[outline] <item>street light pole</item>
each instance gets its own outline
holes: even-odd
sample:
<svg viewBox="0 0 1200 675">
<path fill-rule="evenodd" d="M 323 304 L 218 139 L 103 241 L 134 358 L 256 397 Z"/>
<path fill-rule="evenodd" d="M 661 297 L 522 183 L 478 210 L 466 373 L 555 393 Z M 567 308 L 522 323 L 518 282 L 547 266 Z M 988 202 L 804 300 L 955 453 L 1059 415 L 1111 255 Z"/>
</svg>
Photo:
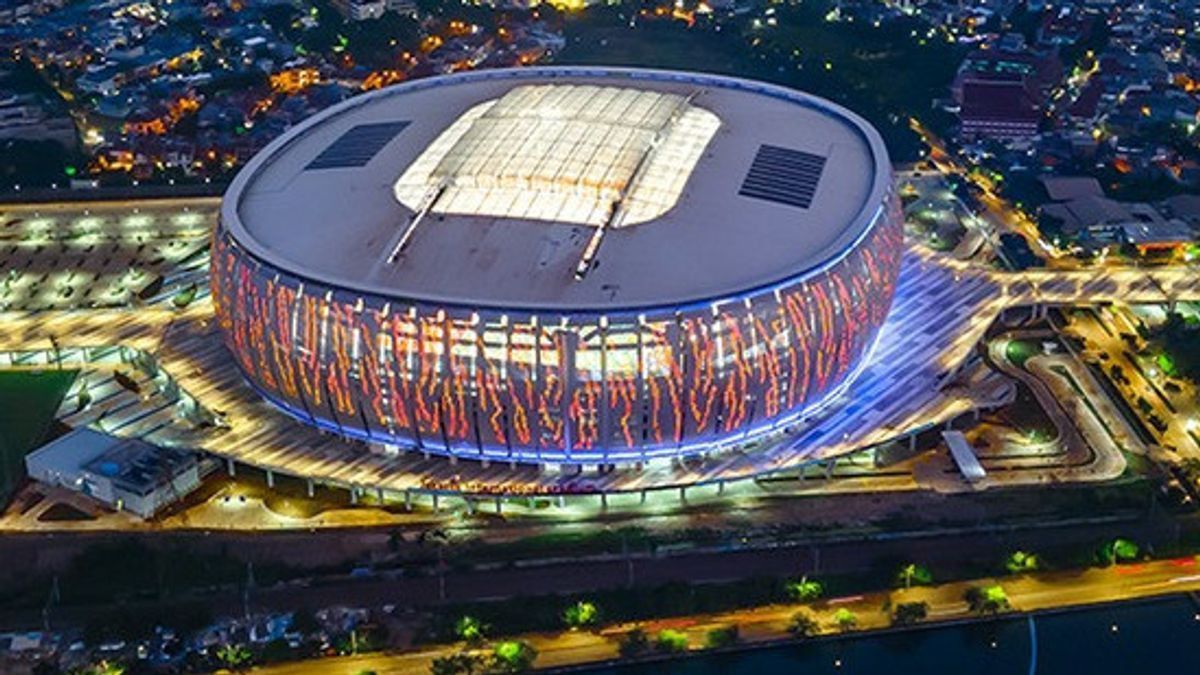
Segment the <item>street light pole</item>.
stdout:
<svg viewBox="0 0 1200 675">
<path fill-rule="evenodd" d="M 621 531 L 622 550 L 622 554 L 626 561 L 627 583 L 627 588 L 633 588 L 635 583 L 634 574 L 634 566 L 632 557 L 628 545 L 627 532 Z"/>
<path fill-rule="evenodd" d="M 42 611 L 43 625 L 44 631 L 49 632 L 50 630 L 49 616 L 52 605 L 60 600 L 59 581 L 58 575 L 54 575 L 52 581 L 52 585 L 46 602 Z"/>
<path fill-rule="evenodd" d="M 438 548 L 438 597 L 441 602 L 446 602 L 445 568 L 444 553 L 444 544 L 439 543 Z"/>
</svg>

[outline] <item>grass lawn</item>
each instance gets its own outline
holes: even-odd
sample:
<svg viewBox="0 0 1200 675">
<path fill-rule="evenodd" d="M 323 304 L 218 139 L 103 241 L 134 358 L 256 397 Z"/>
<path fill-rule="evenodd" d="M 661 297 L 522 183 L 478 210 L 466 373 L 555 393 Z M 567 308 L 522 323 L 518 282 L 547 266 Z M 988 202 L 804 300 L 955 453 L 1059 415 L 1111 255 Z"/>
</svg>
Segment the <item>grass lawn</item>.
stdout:
<svg viewBox="0 0 1200 675">
<path fill-rule="evenodd" d="M 22 465 L 24 456 L 41 443 L 49 429 L 56 412 L 77 374 L 77 370 L 11 370 L 0 372 L 0 494 L 6 494 L 24 473 Z"/>
</svg>

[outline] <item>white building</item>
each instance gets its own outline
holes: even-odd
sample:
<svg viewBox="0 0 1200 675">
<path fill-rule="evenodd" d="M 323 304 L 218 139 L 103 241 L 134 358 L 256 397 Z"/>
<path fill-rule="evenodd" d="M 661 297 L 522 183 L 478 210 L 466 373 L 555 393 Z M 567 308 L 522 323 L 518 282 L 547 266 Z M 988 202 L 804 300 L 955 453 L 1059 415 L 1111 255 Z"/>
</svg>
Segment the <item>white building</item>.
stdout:
<svg viewBox="0 0 1200 675">
<path fill-rule="evenodd" d="M 385 0 L 333 0 L 331 4 L 349 21 L 361 21 L 381 18 L 388 7 Z"/>
<path fill-rule="evenodd" d="M 33 479 L 49 485 L 60 486 L 85 494 L 118 510 L 128 511 L 147 519 L 165 506 L 188 494 L 200 484 L 199 462 L 196 453 L 178 449 L 157 447 L 138 439 L 119 438 L 88 428 L 81 427 L 45 445 L 31 453 L 25 459 L 28 475 Z"/>
<path fill-rule="evenodd" d="M 0 91 L 0 140 L 10 139 L 27 140 L 55 140 L 67 147 L 73 147 L 76 141 L 76 133 L 74 124 L 71 118 L 64 115 L 56 116 L 49 113 L 36 96 L 13 94 Z"/>
<path fill-rule="evenodd" d="M 386 0 L 385 5 L 387 11 L 409 16 L 416 16 L 418 9 L 415 0 Z"/>
</svg>

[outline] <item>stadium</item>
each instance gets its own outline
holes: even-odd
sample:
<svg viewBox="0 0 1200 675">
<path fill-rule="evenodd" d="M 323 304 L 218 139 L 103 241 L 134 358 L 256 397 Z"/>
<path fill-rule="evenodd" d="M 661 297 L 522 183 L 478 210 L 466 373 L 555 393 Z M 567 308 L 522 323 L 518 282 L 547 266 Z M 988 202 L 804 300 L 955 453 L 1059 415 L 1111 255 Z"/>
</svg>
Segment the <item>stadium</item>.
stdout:
<svg viewBox="0 0 1200 675">
<path fill-rule="evenodd" d="M 715 75 L 611 68 L 554 67 L 472 72 L 405 83 L 352 98 L 288 130 L 246 165 L 227 190 L 213 244 L 212 292 L 224 341 L 248 381 L 268 401 L 305 423 L 367 442 L 376 450 L 537 464 L 630 465 L 739 447 L 819 415 L 864 365 L 890 308 L 900 263 L 902 222 L 885 147 L 875 129 L 836 104 L 784 87 Z"/>
</svg>

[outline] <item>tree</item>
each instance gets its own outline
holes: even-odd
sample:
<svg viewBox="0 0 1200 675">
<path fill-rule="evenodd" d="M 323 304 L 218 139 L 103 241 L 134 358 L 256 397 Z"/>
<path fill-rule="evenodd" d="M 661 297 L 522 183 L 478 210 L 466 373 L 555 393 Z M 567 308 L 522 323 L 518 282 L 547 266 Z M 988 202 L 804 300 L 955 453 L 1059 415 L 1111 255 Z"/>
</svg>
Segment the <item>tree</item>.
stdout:
<svg viewBox="0 0 1200 675">
<path fill-rule="evenodd" d="M 987 587 L 977 586 L 969 588 L 963 596 L 971 610 L 981 614 L 996 614 L 1011 608 L 1005 590 L 999 585 L 992 585 Z"/>
<path fill-rule="evenodd" d="M 500 673 L 522 673 L 531 670 L 538 654 L 537 650 L 527 642 L 516 640 L 501 642 L 494 647 L 492 654 L 493 671 Z"/>
<path fill-rule="evenodd" d="M 906 589 L 910 588 L 914 585 L 929 585 L 934 581 L 931 572 L 924 566 L 913 563 L 902 565 L 897 575 L 898 583 Z"/>
<path fill-rule="evenodd" d="M 706 636 L 706 647 L 710 649 L 718 649 L 732 646 L 738 643 L 740 637 L 737 625 L 729 625 L 716 628 L 709 631 Z"/>
<path fill-rule="evenodd" d="M 252 655 L 248 648 L 243 645 L 229 643 L 219 648 L 216 653 L 216 658 L 223 666 L 232 670 L 239 671 L 244 669 L 250 665 L 252 659 Z"/>
<path fill-rule="evenodd" d="M 476 618 L 469 616 L 463 616 L 455 624 L 455 633 L 457 637 L 471 645 L 477 646 L 483 643 L 486 638 L 488 627 Z"/>
<path fill-rule="evenodd" d="M 431 675 L 475 675 L 483 673 L 485 669 L 483 659 L 476 655 L 464 651 L 432 659 L 430 667 Z"/>
<path fill-rule="evenodd" d="M 819 632 L 819 624 L 812 614 L 807 611 L 802 610 L 794 614 L 791 618 L 787 631 L 796 637 L 805 638 L 811 637 L 815 635 Z"/>
<path fill-rule="evenodd" d="M 567 608 L 563 614 L 563 620 L 567 627 L 571 629 L 577 629 L 594 626 L 600 622 L 600 614 L 599 610 L 595 604 L 587 601 L 579 601 Z"/>
<path fill-rule="evenodd" d="M 631 658 L 639 655 L 647 650 L 649 646 L 649 640 L 644 630 L 640 628 L 634 628 L 623 635 L 618 645 L 619 653 L 622 658 Z"/>
<path fill-rule="evenodd" d="M 1005 560 L 1004 567 L 1011 574 L 1019 574 L 1036 571 L 1040 568 L 1041 564 L 1039 558 L 1034 554 L 1027 552 L 1018 550 L 1011 553 Z"/>
<path fill-rule="evenodd" d="M 688 640 L 686 634 L 680 631 L 671 629 L 662 629 L 657 635 L 655 641 L 655 650 L 666 653 L 680 653 L 688 650 Z"/>
<path fill-rule="evenodd" d="M 795 601 L 802 602 L 808 602 L 816 600 L 823 596 L 824 592 L 823 585 L 819 582 L 815 580 L 810 580 L 805 576 L 795 582 L 788 583 L 785 589 L 786 593 Z"/>
<path fill-rule="evenodd" d="M 920 601 L 906 602 L 897 604 L 893 611 L 892 618 L 892 623 L 899 626 L 910 625 L 917 623 L 925 619 L 928 613 L 928 606 L 926 602 Z"/>
<path fill-rule="evenodd" d="M 1101 560 L 1106 564 L 1111 565 L 1120 562 L 1129 562 L 1137 559 L 1140 552 L 1139 547 L 1133 542 L 1127 539 L 1121 538 L 1117 538 L 1103 545 L 1100 551 Z"/>
<path fill-rule="evenodd" d="M 845 632 L 852 630 L 857 626 L 857 617 L 854 612 L 844 607 L 837 609 L 834 615 L 834 620 L 839 629 Z"/>
</svg>

